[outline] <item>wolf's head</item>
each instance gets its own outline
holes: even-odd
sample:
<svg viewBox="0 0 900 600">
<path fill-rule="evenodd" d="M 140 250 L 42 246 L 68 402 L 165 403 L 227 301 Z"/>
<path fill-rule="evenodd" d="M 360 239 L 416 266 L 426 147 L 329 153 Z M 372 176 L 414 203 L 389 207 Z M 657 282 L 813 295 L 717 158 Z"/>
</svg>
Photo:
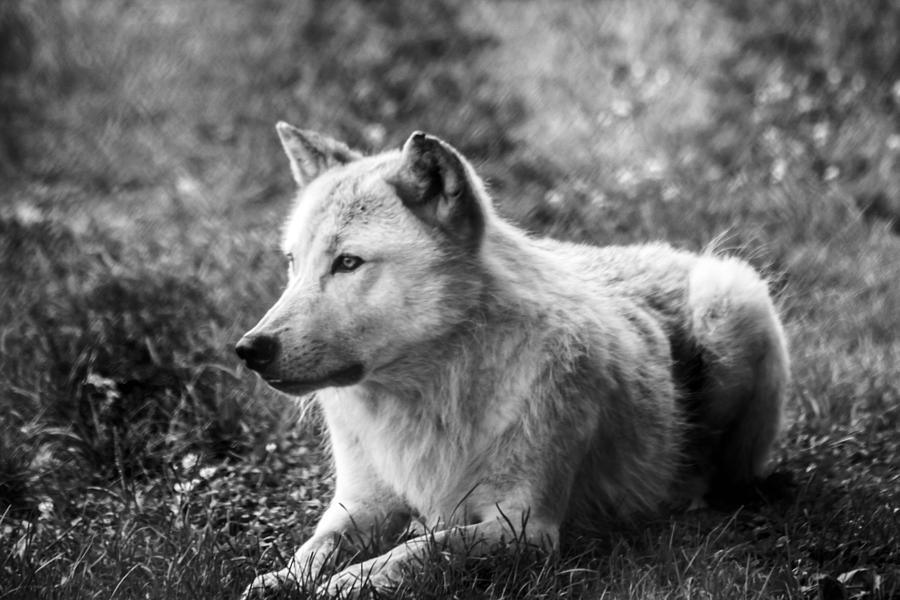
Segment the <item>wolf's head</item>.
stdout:
<svg viewBox="0 0 900 600">
<path fill-rule="evenodd" d="M 289 279 L 285 291 L 266 316 L 236 344 L 237 354 L 272 386 L 287 393 L 302 395 L 324 387 L 352 385 L 388 369 L 399 360 L 412 358 L 426 344 L 440 340 L 477 308 L 482 288 L 478 256 L 490 208 L 481 184 L 468 162 L 451 146 L 435 137 L 416 131 L 400 149 L 365 158 L 341 142 L 279 122 L 277 129 L 300 190 L 284 231 L 282 245 L 288 263 Z"/>
</svg>

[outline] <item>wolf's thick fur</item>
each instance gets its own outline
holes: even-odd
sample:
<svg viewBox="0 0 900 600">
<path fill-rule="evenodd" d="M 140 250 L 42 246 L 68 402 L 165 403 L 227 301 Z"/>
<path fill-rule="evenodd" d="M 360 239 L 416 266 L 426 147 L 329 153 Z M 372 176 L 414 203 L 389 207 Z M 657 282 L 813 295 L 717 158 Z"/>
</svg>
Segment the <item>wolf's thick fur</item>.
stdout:
<svg viewBox="0 0 900 600">
<path fill-rule="evenodd" d="M 378 589 L 398 584 L 411 560 L 436 542 L 458 552 L 480 553 L 512 541 L 554 548 L 563 523 L 601 523 L 648 513 L 685 502 L 713 487 L 743 486 L 765 473 L 768 454 L 778 432 L 789 373 L 786 341 L 765 283 L 751 267 L 738 259 L 680 251 L 663 244 L 600 248 L 531 237 L 498 216 L 470 163 L 444 141 L 416 132 L 401 149 L 365 158 L 340 142 L 281 123 L 278 130 L 301 190 L 284 234 L 284 251 L 293 258 L 288 289 L 263 319 L 238 344 L 238 353 L 274 387 L 299 396 L 315 391 L 326 422 L 336 469 L 336 493 L 311 539 L 302 546 L 287 569 L 258 577 L 247 592 L 313 578 L 339 548 L 384 542 L 416 520 L 432 531 L 336 574 L 327 582 L 327 591 L 358 591 L 365 580 Z"/>
</svg>

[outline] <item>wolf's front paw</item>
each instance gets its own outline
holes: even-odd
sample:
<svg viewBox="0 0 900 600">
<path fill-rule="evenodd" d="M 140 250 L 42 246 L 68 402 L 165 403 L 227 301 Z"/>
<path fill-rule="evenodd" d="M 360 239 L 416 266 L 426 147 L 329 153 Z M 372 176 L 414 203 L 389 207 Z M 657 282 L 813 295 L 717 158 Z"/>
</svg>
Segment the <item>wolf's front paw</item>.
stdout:
<svg viewBox="0 0 900 600">
<path fill-rule="evenodd" d="M 388 593 L 396 589 L 401 579 L 400 574 L 392 575 L 394 569 L 382 567 L 378 569 L 364 563 L 349 567 L 334 575 L 325 583 L 317 589 L 318 595 L 331 598 L 337 598 L 349 600 L 357 600 L 361 598 L 367 598 L 369 592 Z"/>
<path fill-rule="evenodd" d="M 361 578 L 358 573 L 352 573 L 345 570 L 334 575 L 326 582 L 321 585 L 317 588 L 317 596 L 328 598 L 338 598 L 352 600 L 360 598 L 366 580 Z"/>
<path fill-rule="evenodd" d="M 292 575 L 288 569 L 281 570 L 267 573 L 256 577 L 253 581 L 244 591 L 240 600 L 263 600 L 267 595 L 286 590 L 298 590 L 300 586 L 296 578 Z"/>
</svg>

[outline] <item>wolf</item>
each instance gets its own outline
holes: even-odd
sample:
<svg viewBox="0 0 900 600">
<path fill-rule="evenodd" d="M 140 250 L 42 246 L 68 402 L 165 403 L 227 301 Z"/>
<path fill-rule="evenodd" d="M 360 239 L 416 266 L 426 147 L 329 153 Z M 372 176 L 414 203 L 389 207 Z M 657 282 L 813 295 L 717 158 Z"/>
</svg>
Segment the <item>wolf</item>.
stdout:
<svg viewBox="0 0 900 600">
<path fill-rule="evenodd" d="M 367 587 L 383 592 L 402 584 L 411 567 L 435 547 L 455 555 L 479 555 L 510 547 L 555 550 L 561 528 L 570 524 L 613 523 L 683 505 L 711 491 L 742 488 L 767 474 L 770 452 L 780 430 L 790 374 L 786 337 L 766 282 L 750 265 L 736 258 L 676 249 L 663 243 L 603 248 L 535 237 L 500 217 L 472 164 L 447 141 L 415 131 L 401 148 L 367 156 L 332 138 L 280 122 L 276 128 L 299 190 L 281 239 L 289 270 L 287 288 L 267 313 L 236 345 L 237 355 L 272 387 L 292 396 L 314 395 L 323 415 L 335 470 L 335 494 L 313 533 L 284 569 L 256 577 L 244 593 L 247 598 L 281 587 L 321 581 L 339 553 L 366 547 L 376 555 L 324 578 L 320 592 L 356 596 Z"/>
</svg>

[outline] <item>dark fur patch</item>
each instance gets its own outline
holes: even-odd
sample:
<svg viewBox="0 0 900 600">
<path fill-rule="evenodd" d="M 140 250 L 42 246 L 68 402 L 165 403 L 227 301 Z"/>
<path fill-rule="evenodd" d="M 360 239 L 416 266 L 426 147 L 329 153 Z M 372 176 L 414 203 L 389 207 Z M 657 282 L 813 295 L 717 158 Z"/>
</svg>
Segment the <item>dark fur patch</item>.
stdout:
<svg viewBox="0 0 900 600">
<path fill-rule="evenodd" d="M 478 247 L 484 234 L 484 215 L 476 193 L 472 186 L 461 158 L 448 146 L 436 138 L 417 132 L 410 139 L 404 149 L 404 160 L 396 174 L 386 181 L 395 188 L 398 196 L 406 207 L 425 223 L 434 227 L 450 239 L 467 247 Z"/>
</svg>

